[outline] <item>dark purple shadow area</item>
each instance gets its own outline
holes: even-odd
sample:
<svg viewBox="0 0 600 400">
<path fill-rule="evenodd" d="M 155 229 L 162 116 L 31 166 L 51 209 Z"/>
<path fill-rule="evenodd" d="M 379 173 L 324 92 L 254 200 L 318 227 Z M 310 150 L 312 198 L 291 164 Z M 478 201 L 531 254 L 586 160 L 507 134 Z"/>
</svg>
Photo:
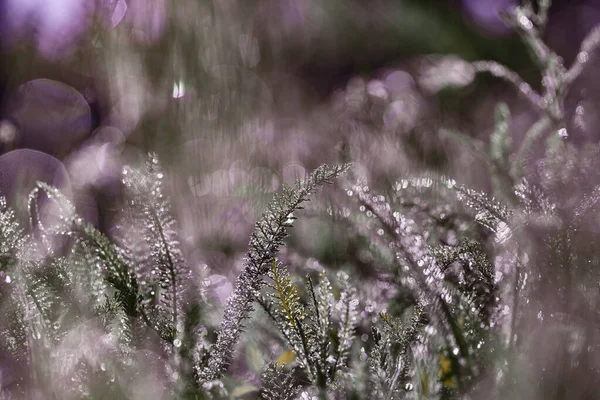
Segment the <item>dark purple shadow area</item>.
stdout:
<svg viewBox="0 0 600 400">
<path fill-rule="evenodd" d="M 35 149 L 52 155 L 59 156 L 66 154 L 89 135 L 92 128 L 92 120 L 90 108 L 84 97 L 73 88 L 63 83 L 47 79 L 36 79 L 21 85 L 13 95 L 8 103 L 8 110 L 7 115 L 16 127 L 17 131 L 15 143 L 17 147 Z"/>
</svg>

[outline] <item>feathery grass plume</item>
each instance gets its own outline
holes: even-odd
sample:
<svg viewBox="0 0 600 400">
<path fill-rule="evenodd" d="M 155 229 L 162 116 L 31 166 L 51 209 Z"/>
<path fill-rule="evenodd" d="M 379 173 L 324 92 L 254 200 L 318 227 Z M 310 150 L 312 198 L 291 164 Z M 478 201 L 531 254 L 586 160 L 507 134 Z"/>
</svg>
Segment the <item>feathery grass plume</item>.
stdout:
<svg viewBox="0 0 600 400">
<path fill-rule="evenodd" d="M 494 280 L 494 269 L 480 245 L 477 241 L 471 240 L 467 240 L 456 246 L 439 246 L 431 250 L 432 255 L 438 264 L 442 271 L 446 271 L 453 266 L 459 265 L 461 269 L 456 284 L 465 297 L 472 298 L 475 306 L 470 311 L 474 313 L 476 312 L 486 325 L 488 324 L 497 304 L 496 298 L 497 290 Z"/>
<path fill-rule="evenodd" d="M 109 291 L 108 285 L 104 278 L 104 272 L 102 268 L 102 264 L 98 263 L 93 251 L 88 244 L 81 240 L 76 240 L 67 259 L 69 269 L 67 273 L 74 292 L 74 300 L 80 304 L 82 308 L 97 307 L 104 303 L 108 295 Z"/>
<path fill-rule="evenodd" d="M 423 325 L 424 312 L 421 306 L 416 305 L 412 317 L 407 325 L 403 325 L 400 319 L 392 317 L 384 312 L 380 314 L 383 325 L 382 329 L 373 328 L 373 337 L 375 345 L 371 351 L 368 361 L 368 366 L 370 375 L 369 388 L 369 398 L 376 399 L 400 399 L 404 398 L 408 376 L 410 369 L 409 347 L 417 338 L 418 332 Z"/>
<path fill-rule="evenodd" d="M 0 197 L 0 271 L 5 273 L 7 268 L 16 261 L 15 257 L 17 249 L 22 245 L 24 233 L 23 230 L 17 221 L 14 211 L 8 208 L 5 197 Z"/>
<path fill-rule="evenodd" d="M 77 215 L 74 206 L 57 188 L 42 182 L 38 182 L 29 194 L 28 199 L 29 224 L 31 239 L 37 239 L 39 251 L 46 256 L 50 256 L 64 248 L 68 238 L 73 234 L 72 227 L 73 221 L 81 222 L 81 220 Z M 45 195 L 46 199 L 41 200 Z"/>
<path fill-rule="evenodd" d="M 271 363 L 266 366 L 262 375 L 262 386 L 259 392 L 260 400 L 291 400 L 296 399 L 300 389 L 300 386 L 294 383 L 293 371 L 288 369 L 284 366 L 277 366 L 276 363 Z"/>
<path fill-rule="evenodd" d="M 300 181 L 293 187 L 284 186 L 282 192 L 276 195 L 261 218 L 257 223 L 250 240 L 249 248 L 245 261 L 244 269 L 238 278 L 233 293 L 228 300 L 224 313 L 216 344 L 213 347 L 206 366 L 201 369 L 200 378 L 201 382 L 208 383 L 220 379 L 232 360 L 236 345 L 243 329 L 245 321 L 253 309 L 253 301 L 263 282 L 263 277 L 267 272 L 287 234 L 287 229 L 292 226 L 294 211 L 301 209 L 301 204 L 306 201 L 308 196 L 325 183 L 329 183 L 350 167 L 349 163 L 333 167 L 325 165 L 318 168 L 304 181 Z"/>
<path fill-rule="evenodd" d="M 515 194 L 519 200 L 520 206 L 523 211 L 528 214 L 550 215 L 554 214 L 557 207 L 540 188 L 532 184 L 527 179 L 523 179 L 514 187 Z"/>
<path fill-rule="evenodd" d="M 371 248 L 377 251 L 395 253 L 387 269 L 393 272 L 393 280 L 399 290 L 406 293 L 412 304 L 418 304 L 422 311 L 427 317 L 427 332 L 438 332 L 429 336 L 421 351 L 430 361 L 438 358 L 432 357 L 444 347 L 448 362 L 458 366 L 452 369 L 452 378 L 463 390 L 476 373 L 473 365 L 482 366 L 489 346 L 481 347 L 480 340 L 492 343 L 494 335 L 492 316 L 497 310 L 498 289 L 494 281 L 494 269 L 480 243 L 486 240 L 480 231 L 458 227 L 471 219 L 468 215 L 458 215 L 461 204 L 456 201 L 454 181 L 443 179 L 444 185 L 433 195 L 442 196 L 441 201 L 448 199 L 449 208 L 444 208 L 444 216 L 453 215 L 456 221 L 442 219 L 436 213 L 419 211 L 415 213 L 414 209 L 430 209 L 433 201 L 426 196 L 426 192 L 405 193 L 400 202 L 378 194 L 359 186 L 354 186 L 352 191 L 367 217 L 367 224 L 373 232 L 370 236 L 377 245 Z M 510 214 L 509 209 L 477 192 L 464 189 L 458 189 L 467 192 L 465 196 L 478 211 L 479 219 L 495 229 L 496 237 L 501 234 Z M 440 245 L 444 230 L 460 234 L 452 245 Z M 387 393 L 389 389 L 389 376 L 384 374 L 379 385 L 374 378 L 374 384 L 383 387 L 377 390 Z M 387 357 L 385 350 L 375 347 L 375 357 Z M 414 376 L 415 370 L 409 367 L 403 376 Z M 408 387 L 415 387 L 419 382 L 407 382 Z M 431 235 L 436 230 L 440 230 L 440 235 Z"/>
<path fill-rule="evenodd" d="M 276 323 L 282 335 L 295 354 L 299 364 L 307 374 L 312 387 L 323 397 L 338 385 L 337 379 L 341 371 L 347 368 L 347 357 L 354 340 L 354 330 L 357 324 L 358 304 L 355 288 L 350 285 L 348 277 L 345 273 L 339 273 L 340 287 L 339 301 L 335 301 L 331 284 L 325 273 L 321 271 L 319 284 L 315 287 L 309 277 L 306 283 L 308 291 L 308 307 L 303 304 L 300 293 L 293 283 L 286 269 L 274 262 L 269 277 L 272 282 L 265 283 L 270 290 L 266 297 L 259 297 L 258 301 L 269 315 Z"/>
<path fill-rule="evenodd" d="M 0 319 L 2 328 L 0 335 L 3 345 L 16 360 L 25 364 L 29 362 L 29 353 L 26 348 L 28 337 L 25 309 L 19 306 L 17 296 L 23 296 L 23 290 L 20 283 L 15 287 L 18 272 L 20 271 L 18 255 L 25 242 L 25 236 L 23 230 L 17 221 L 14 211 L 8 207 L 4 197 L 0 197 L 0 294 L 1 306 Z M 27 300 L 27 297 L 19 297 L 19 299 Z"/>
<path fill-rule="evenodd" d="M 150 154 L 145 166 L 139 169 L 126 167 L 123 172 L 123 180 L 129 200 L 127 207 L 130 225 L 136 228 L 132 235 L 139 235 L 142 243 L 137 243 L 142 249 L 130 249 L 136 256 L 132 261 L 140 281 L 141 292 L 143 297 L 142 304 L 146 309 L 146 313 L 163 339 L 171 344 L 177 339 L 179 344 L 181 339 L 175 337 L 183 328 L 183 316 L 184 296 L 192 271 L 185 265 L 169 203 L 163 195 L 162 180 L 164 176 L 159 164 L 156 154 Z"/>
<path fill-rule="evenodd" d="M 71 204 L 58 190 L 43 183 L 38 183 L 38 189 L 43 190 L 48 197 L 56 203 L 60 217 L 58 223 L 50 227 L 43 227 L 43 234 L 64 234 L 74 239 L 73 248 L 68 260 L 73 263 L 73 270 L 66 274 L 70 279 L 69 284 L 75 296 L 74 300 L 81 312 L 74 317 L 70 340 L 77 340 L 78 324 L 89 324 L 90 318 L 99 322 L 99 328 L 90 326 L 91 332 L 103 336 L 104 344 L 109 345 L 117 358 L 110 364 L 119 369 L 129 358 L 134 340 L 139 342 L 143 333 L 137 322 L 142 321 L 153 328 L 141 305 L 141 298 L 136 277 L 123 255 L 124 251 L 114 244 L 104 235 L 90 225 L 85 225 L 82 219 L 75 214 Z M 83 391 L 94 382 L 98 383 L 99 373 L 105 376 L 106 383 L 110 377 L 104 372 L 97 372 L 98 364 L 92 367 L 80 365 L 80 367 L 71 366 L 70 374 L 79 381 Z M 58 357 L 70 357 L 69 343 L 56 342 Z M 138 326 L 137 333 L 134 333 L 134 326 Z M 37 211 L 36 206 L 31 209 Z M 111 374 L 118 373 L 112 370 Z"/>
<path fill-rule="evenodd" d="M 160 182 L 161 175 L 155 157 L 151 158 L 145 170 L 127 169 L 125 175 L 132 177 L 124 181 L 128 189 L 129 205 L 125 210 L 130 217 L 126 222 L 133 227 L 133 233 L 144 241 L 145 259 L 149 266 L 136 275 L 133 261 L 140 260 L 130 256 L 137 249 L 121 248 L 90 225 L 86 225 L 74 212 L 74 207 L 58 190 L 44 183 L 39 183 L 35 193 L 30 198 L 30 209 L 33 215 L 32 221 L 37 221 L 39 211 L 35 202 L 41 191 L 53 202 L 59 217 L 50 227 L 39 225 L 44 234 L 61 234 L 74 238 L 74 244 L 68 260 L 75 267 L 68 273 L 77 302 L 84 312 L 84 316 L 97 318 L 109 341 L 116 345 L 121 362 L 127 360 L 131 352 L 145 336 L 141 322 L 153 329 L 169 344 L 166 349 L 169 354 L 176 350 L 167 361 L 168 369 L 186 381 L 195 380 L 182 369 L 193 369 L 191 360 L 196 337 L 190 345 L 190 329 L 193 336 L 197 335 L 198 318 L 190 318 L 190 309 L 184 307 L 183 294 L 189 273 L 184 264 L 168 203 L 161 193 Z M 153 304 L 148 305 L 139 286 L 146 282 L 151 282 L 154 277 L 158 283 L 152 288 L 162 296 Z M 175 332 L 182 332 L 182 339 L 175 337 Z"/>
<path fill-rule="evenodd" d="M 113 243 L 106 236 L 90 225 L 86 225 L 82 219 L 75 214 L 74 207 L 66 197 L 57 189 L 43 182 L 38 182 L 36 189 L 43 190 L 48 197 L 56 203 L 60 219 L 58 224 L 50 228 L 51 233 L 63 233 L 75 238 L 78 242 L 83 244 L 90 252 L 91 261 L 101 266 L 105 279 L 116 291 L 116 297 L 129 317 L 145 316 L 140 306 L 139 285 L 135 274 L 123 256 L 123 250 L 119 248 Z"/>
<path fill-rule="evenodd" d="M 133 332 L 131 322 L 117 298 L 109 298 L 107 297 L 103 303 L 93 309 L 94 313 L 98 318 L 102 327 L 108 332 L 109 340 L 119 343 L 119 350 L 123 356 L 127 356 L 131 350 L 131 345 L 133 338 Z"/>
<path fill-rule="evenodd" d="M 317 366 L 313 362 L 313 352 L 319 353 L 319 344 L 315 340 L 314 334 L 317 332 L 311 332 L 312 327 L 310 323 L 306 323 L 305 318 L 307 314 L 304 304 L 302 304 L 300 294 L 298 290 L 291 280 L 288 271 L 274 260 L 272 264 L 272 268 L 268 275 L 272 282 L 266 282 L 265 285 L 271 289 L 273 293 L 268 295 L 274 301 L 274 305 L 269 308 L 284 337 L 288 340 L 288 343 L 292 348 L 302 368 L 306 369 L 313 380 L 317 380 L 318 375 Z M 316 323 L 319 324 L 322 320 Z"/>
<path fill-rule="evenodd" d="M 79 339 L 78 328 L 97 318 L 110 343 L 120 344 L 121 355 L 125 354 L 131 338 L 130 322 L 120 303 L 105 301 L 107 290 L 103 280 L 106 271 L 98 267 L 98 262 L 107 252 L 101 250 L 102 256 L 94 255 L 83 238 L 77 234 L 76 228 L 83 224 L 71 204 L 57 189 L 43 183 L 39 183 L 29 196 L 30 221 L 35 230 L 25 236 L 16 256 L 17 262 L 12 272 L 13 296 L 16 307 L 22 309 L 14 315 L 22 317 L 21 322 L 25 328 L 24 353 L 29 355 L 27 365 L 32 373 L 32 385 L 43 392 L 57 390 L 65 396 L 83 396 L 87 391 L 85 383 L 89 374 L 80 362 L 73 359 L 82 356 L 77 349 L 71 348 L 69 342 Z M 58 257 L 51 246 L 52 236 L 63 235 L 76 238 L 68 257 Z M 46 220 L 51 224 L 43 224 L 37 202 L 42 191 L 53 202 L 55 218 Z M 68 377 L 82 384 L 74 391 L 65 387 L 63 380 Z M 56 370 L 56 365 L 61 365 L 61 372 Z M 67 359 L 77 362 L 64 364 Z M 40 239 L 44 246 L 39 247 Z M 94 328 L 94 332 L 102 332 Z"/>
<path fill-rule="evenodd" d="M 356 184 L 353 191 L 361 208 L 370 219 L 376 222 L 372 227 L 376 234 L 372 236 L 377 239 L 384 237 L 394 243 L 391 247 L 387 242 L 384 247 L 392 250 L 394 254 L 393 263 L 400 267 L 399 271 L 405 271 L 410 278 L 411 285 L 416 290 L 422 290 L 424 296 L 435 297 L 438 290 L 425 282 L 423 271 L 429 263 L 428 245 L 426 240 L 415 220 L 411 218 L 405 218 L 403 214 L 398 211 L 392 209 L 391 205 L 384 196 L 371 193 L 368 187 L 362 187 Z"/>
<path fill-rule="evenodd" d="M 355 336 L 355 329 L 359 315 L 358 307 L 359 303 L 356 288 L 351 285 L 349 275 L 341 270 L 338 274 L 338 278 L 341 288 L 339 301 L 336 305 L 336 309 L 339 314 L 339 325 L 337 335 L 338 346 L 335 352 L 335 362 L 332 368 L 332 375 L 336 376 L 337 369 L 346 366 L 348 356 Z"/>
<path fill-rule="evenodd" d="M 11 262 L 4 265 L 3 274 L 5 286 L 1 289 L 3 300 L 3 312 L 11 321 L 2 325 L 7 328 L 1 332 L 7 347 L 14 355 L 14 359 L 27 371 L 21 376 L 21 380 L 41 390 L 51 390 L 53 384 L 52 365 L 56 360 L 54 349 L 63 339 L 70 326 L 77 318 L 78 311 L 70 305 L 74 294 L 73 275 L 70 266 L 71 258 L 60 257 L 39 246 L 39 236 L 35 233 L 23 234 L 14 218 L 14 214 L 3 203 L 1 229 L 5 244 L 10 244 L 10 248 L 6 247 L 5 259 Z M 37 213 L 38 207 L 31 204 L 38 199 L 39 189 L 30 194 L 30 212 Z M 57 227 L 50 228 L 39 224 L 42 236 Z M 38 220 L 39 215 L 30 215 L 32 221 Z"/>
<path fill-rule="evenodd" d="M 9 310 L 11 318 L 15 318 L 15 323 L 22 326 L 14 331 L 15 325 L 11 324 L 5 333 L 10 349 L 17 350 L 23 353 L 14 357 L 24 364 L 30 374 L 27 378 L 34 387 L 47 388 L 51 385 L 51 376 L 52 346 L 62 338 L 62 327 L 60 321 L 67 306 L 64 297 L 58 292 L 57 282 L 52 282 L 54 277 L 46 270 L 59 269 L 61 260 L 54 260 L 40 257 L 36 243 L 26 236 L 26 241 L 18 250 L 16 256 L 18 260 L 9 273 L 10 279 L 5 280 L 9 285 L 10 300 Z"/>
<path fill-rule="evenodd" d="M 168 345 L 166 351 L 181 350 L 182 338 L 176 337 L 177 333 L 185 330 L 185 312 L 184 294 L 191 272 L 184 264 L 169 204 L 162 193 L 161 182 L 162 175 L 156 157 L 151 155 L 144 169 L 125 168 L 124 180 L 129 201 L 124 211 L 129 217 L 123 220 L 131 231 L 128 240 L 122 240 L 123 244 L 142 243 L 140 247 L 119 247 L 91 226 L 85 226 L 79 217 L 64 218 L 64 230 L 68 231 L 70 223 L 72 231 L 70 235 L 76 238 L 74 250 L 75 265 L 80 265 L 78 277 L 80 281 L 87 279 L 86 286 L 95 286 L 98 303 L 97 311 L 109 313 L 104 318 L 111 320 L 111 332 L 121 334 L 124 349 L 130 341 L 132 324 L 139 319 L 158 332 Z M 61 211 L 66 210 L 69 216 L 70 204 L 57 190 L 41 183 L 39 187 L 46 191 L 49 197 L 57 202 Z M 124 319 L 114 307 L 113 300 L 120 304 L 128 318 Z M 108 285 L 110 289 L 97 280 L 97 271 Z M 117 290 L 113 299 L 107 298 L 107 293 Z M 176 356 L 173 361 L 178 365 L 182 358 Z"/>
<path fill-rule="evenodd" d="M 312 377 L 318 379 L 312 381 L 320 385 L 326 385 L 327 377 L 328 361 L 330 346 L 330 338 L 331 314 L 333 299 L 331 284 L 324 271 L 321 271 L 319 284 L 316 291 L 309 277 L 307 283 L 313 307 L 312 308 L 313 317 L 308 320 L 312 322 L 307 332 L 309 336 L 308 340 L 313 343 L 313 348 L 311 356 L 315 359 L 311 363 L 316 366 L 317 373 Z M 317 381 L 319 378 L 321 382 Z"/>
<path fill-rule="evenodd" d="M 79 234 L 82 241 L 86 243 L 91 249 L 97 263 L 101 264 L 105 274 L 105 280 L 117 291 L 116 298 L 122 306 L 129 317 L 134 318 L 144 315 L 140 306 L 139 285 L 136 276 L 125 261 L 120 250 L 104 235 L 90 225 L 84 227 L 79 226 Z"/>
<path fill-rule="evenodd" d="M 472 189 L 461 186 L 456 186 L 458 199 L 475 211 L 475 221 L 495 233 L 508 229 L 507 223 L 512 213 L 510 209 L 493 198 L 491 199 L 485 194 Z"/>
</svg>

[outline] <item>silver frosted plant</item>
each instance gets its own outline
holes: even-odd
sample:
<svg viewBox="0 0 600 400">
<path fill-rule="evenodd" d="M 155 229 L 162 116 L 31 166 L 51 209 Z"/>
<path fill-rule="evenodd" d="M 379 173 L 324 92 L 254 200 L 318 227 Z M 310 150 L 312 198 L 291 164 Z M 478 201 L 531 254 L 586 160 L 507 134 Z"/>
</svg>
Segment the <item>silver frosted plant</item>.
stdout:
<svg viewBox="0 0 600 400">
<path fill-rule="evenodd" d="M 274 364 L 268 364 L 265 368 L 262 377 L 262 385 L 259 394 L 260 400 L 292 400 L 297 398 L 300 388 L 294 381 L 293 375 L 291 370 L 286 370 L 285 367 Z"/>
<path fill-rule="evenodd" d="M 181 339 L 177 337 L 177 332 L 182 330 L 182 323 L 185 295 L 191 273 L 184 260 L 180 246 L 176 224 L 170 206 L 163 193 L 163 181 L 164 175 L 155 154 L 151 154 L 145 165 L 141 168 L 126 167 L 123 172 L 123 180 L 129 200 L 125 212 L 128 217 L 128 226 L 134 227 L 133 238 L 129 238 L 129 242 L 138 239 L 134 248 L 129 248 L 136 274 L 140 282 L 140 290 L 144 298 L 142 304 L 162 338 L 169 343 Z"/>
<path fill-rule="evenodd" d="M 138 276 L 126 249 L 120 247 L 92 226 L 84 223 L 69 200 L 58 189 L 40 182 L 28 197 L 29 230 L 22 230 L 3 199 L 0 213 L 1 233 L 7 246 L 3 252 L 2 276 L 6 285 L 2 289 L 3 309 L 9 319 L 3 324 L 2 337 L 17 363 L 32 373 L 23 375 L 20 390 L 24 393 L 33 390 L 60 392 L 66 398 L 96 397 L 99 390 L 116 394 L 120 384 L 128 385 L 127 379 L 115 384 L 115 375 L 131 364 L 137 346 L 151 337 L 147 329 L 156 331 L 177 354 L 164 355 L 165 373 L 170 370 L 171 375 L 179 375 L 181 339 L 168 336 L 180 330 L 185 331 L 183 324 L 184 310 L 178 303 L 180 294 L 173 291 L 171 282 L 183 291 L 189 274 L 185 268 L 168 202 L 156 186 L 159 173 L 155 158 L 150 158 L 150 165 L 156 168 L 138 172 L 136 186 L 128 194 L 131 205 L 130 215 L 145 219 L 141 229 L 135 233 L 150 242 L 148 260 L 152 260 L 156 273 L 146 270 Z M 140 281 L 150 280 L 154 274 L 164 281 L 159 290 L 172 290 L 162 294 L 162 308 L 148 307 L 140 289 Z M 135 205 L 139 214 L 131 212 Z"/>
<path fill-rule="evenodd" d="M 475 220 L 482 225 L 494 232 L 497 232 L 502 229 L 505 229 L 507 222 L 511 215 L 511 211 L 504 205 L 492 198 L 490 198 L 484 193 L 465 187 L 457 187 L 457 198 L 475 211 Z"/>
<path fill-rule="evenodd" d="M 518 34 L 530 53 L 540 72 L 541 78 L 540 91 L 537 91 L 516 72 L 504 65 L 493 60 L 484 60 L 469 62 L 453 57 L 438 57 L 432 66 L 425 68 L 421 80 L 426 89 L 437 91 L 447 86 L 466 86 L 474 80 L 474 76 L 479 73 L 489 74 L 508 83 L 530 104 L 533 110 L 539 113 L 539 117 L 529 128 L 511 160 L 505 160 L 512 165 L 503 172 L 515 178 L 522 178 L 526 165 L 530 163 L 532 149 L 550 131 L 555 136 L 548 142 L 558 146 L 569 137 L 565 113 L 565 101 L 575 82 L 583 73 L 594 53 L 600 45 L 600 26 L 594 26 L 583 40 L 572 64 L 567 66 L 562 58 L 542 40 L 548 22 L 548 11 L 551 6 L 552 0 L 541 0 L 535 5 L 530 1 L 525 1 L 520 5 L 514 5 L 501 13 L 503 21 Z M 498 148 L 499 132 L 496 125 L 496 131 L 491 139 L 492 145 Z M 496 165 L 497 161 L 492 159 L 499 154 L 494 150 L 491 161 L 484 152 L 479 151 L 477 156 L 482 156 Z M 468 137 L 469 145 L 481 150 L 481 143 Z M 436 74 L 432 80 L 430 71 L 435 69 L 447 70 L 447 74 Z M 506 122 L 509 118 L 505 104 L 500 108 Z M 508 136 L 504 135 L 505 139 L 510 140 Z"/>
<path fill-rule="evenodd" d="M 355 329 L 358 323 L 359 313 L 359 300 L 356 288 L 351 285 L 349 275 L 342 271 L 337 274 L 341 287 L 340 298 L 336 305 L 336 309 L 339 315 L 338 338 L 338 347 L 336 351 L 337 355 L 333 369 L 336 371 L 341 366 L 345 366 L 350 352 L 355 335 Z"/>
<path fill-rule="evenodd" d="M 275 258 L 295 218 L 294 214 L 314 191 L 324 184 L 330 183 L 350 166 L 346 164 L 332 167 L 325 165 L 318 168 L 304 180 L 300 181 L 293 187 L 284 186 L 282 192 L 276 195 L 259 221 L 255 224 L 255 229 L 250 239 L 249 248 L 245 261 L 244 268 L 237 280 L 232 294 L 227 301 L 218 335 L 217 341 L 212 348 L 206 366 L 200 371 L 200 379 L 205 385 L 220 379 L 233 359 L 235 348 L 244 327 L 244 321 L 248 319 L 252 310 L 255 297 L 263 284 L 264 278 Z"/>
<path fill-rule="evenodd" d="M 385 313 L 381 315 L 385 329 L 375 331 L 374 338 L 376 344 L 368 358 L 370 390 L 372 398 L 402 398 L 421 382 L 414 381 L 419 372 L 413 360 L 420 358 L 454 365 L 449 371 L 427 378 L 448 381 L 443 390 L 457 390 L 456 376 L 476 376 L 480 364 L 485 366 L 486 353 L 497 340 L 496 322 L 498 288 L 495 282 L 495 268 L 481 244 L 484 240 L 475 230 L 461 227 L 471 221 L 493 228 L 496 233 L 510 214 L 507 207 L 479 192 L 457 187 L 452 179 L 426 177 L 398 183 L 393 186 L 399 190 L 391 195 L 381 195 L 360 184 L 352 186 L 348 191 L 359 205 L 361 218 L 352 223 L 367 224 L 369 233 L 365 233 L 372 242 L 371 251 L 382 259 L 375 281 L 393 282 L 404 301 L 388 305 L 395 308 L 395 316 Z M 440 244 L 450 233 L 457 236 L 452 244 Z M 475 207 L 475 215 L 471 216 L 462 210 Z M 406 317 L 415 308 L 415 316 Z M 435 207 L 435 203 L 443 203 L 444 207 Z M 416 190 L 407 190 L 410 185 Z M 490 343 L 485 347 L 480 343 Z"/>
<path fill-rule="evenodd" d="M 301 293 L 292 280 L 287 270 L 282 265 L 274 263 L 272 269 L 269 273 L 266 294 L 259 296 L 258 301 L 269 316 L 276 324 L 287 345 L 294 353 L 298 364 L 307 374 L 313 388 L 317 390 L 322 398 L 339 386 L 342 373 L 348 371 L 348 356 L 355 339 L 355 330 L 358 324 L 358 310 L 359 302 L 356 289 L 350 284 L 348 277 L 345 273 L 339 272 L 339 299 L 335 301 L 332 285 L 323 270 L 320 274 L 318 285 L 314 285 L 312 279 L 306 278 L 307 304 L 304 304 Z"/>
<path fill-rule="evenodd" d="M 423 309 L 417 305 L 409 322 L 405 324 L 383 312 L 380 316 L 383 322 L 382 330 L 374 329 L 373 334 L 375 343 L 367 361 L 369 374 L 368 397 L 375 399 L 401 399 L 405 397 L 408 388 L 407 383 L 409 379 L 410 363 L 409 353 L 411 344 L 417 339 L 417 334 L 423 323 Z"/>
</svg>

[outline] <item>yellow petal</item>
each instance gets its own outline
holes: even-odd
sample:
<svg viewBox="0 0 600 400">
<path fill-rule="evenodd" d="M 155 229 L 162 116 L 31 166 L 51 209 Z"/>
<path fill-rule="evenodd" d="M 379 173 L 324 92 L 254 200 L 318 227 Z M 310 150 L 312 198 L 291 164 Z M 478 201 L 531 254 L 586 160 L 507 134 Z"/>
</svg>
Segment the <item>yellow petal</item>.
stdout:
<svg viewBox="0 0 600 400">
<path fill-rule="evenodd" d="M 279 357 L 277 360 L 278 367 L 286 364 L 290 364 L 295 358 L 295 353 L 290 350 L 285 350 Z"/>
<path fill-rule="evenodd" d="M 451 388 L 456 387 L 456 377 L 454 376 L 451 377 L 444 380 L 444 385 Z"/>
<path fill-rule="evenodd" d="M 234 389 L 231 393 L 232 398 L 237 398 L 245 396 L 250 393 L 259 391 L 258 390 L 258 388 L 254 386 L 250 385 L 242 385 L 244 386 L 239 386 Z"/>
<path fill-rule="evenodd" d="M 425 372 L 423 375 L 421 382 L 422 386 L 422 392 L 424 395 L 428 395 L 429 393 L 429 378 L 427 373 Z"/>
<path fill-rule="evenodd" d="M 443 376 L 451 372 L 452 367 L 452 363 L 450 359 L 449 359 L 443 354 L 441 354 L 439 363 L 440 367 L 440 374 Z"/>
</svg>

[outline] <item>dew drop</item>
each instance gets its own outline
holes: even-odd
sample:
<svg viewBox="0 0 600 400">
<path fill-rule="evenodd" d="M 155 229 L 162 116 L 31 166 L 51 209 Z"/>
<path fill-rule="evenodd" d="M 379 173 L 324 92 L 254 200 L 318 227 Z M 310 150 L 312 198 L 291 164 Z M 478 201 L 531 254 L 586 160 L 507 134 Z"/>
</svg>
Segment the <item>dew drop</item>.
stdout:
<svg viewBox="0 0 600 400">
<path fill-rule="evenodd" d="M 528 94 L 531 92 L 531 86 L 528 84 L 524 82 L 519 85 L 519 88 L 522 93 L 527 95 Z"/>
<path fill-rule="evenodd" d="M 494 282 L 497 283 L 501 281 L 503 277 L 503 273 L 500 271 L 496 271 L 494 275 Z"/>
<path fill-rule="evenodd" d="M 7 283 L 11 283 L 11 278 L 8 274 L 5 278 L 5 282 Z"/>
<path fill-rule="evenodd" d="M 558 130 L 558 132 L 559 136 L 564 139 L 568 138 L 568 133 L 566 129 L 567 128 L 562 128 Z"/>
<path fill-rule="evenodd" d="M 180 98 L 184 96 L 185 94 L 185 86 L 183 82 L 181 81 L 177 82 L 174 83 L 174 84 L 172 96 L 174 98 Z"/>
<path fill-rule="evenodd" d="M 582 63 L 586 63 L 589 59 L 589 55 L 587 52 L 583 51 L 579 53 L 577 57 L 578 62 Z"/>
<path fill-rule="evenodd" d="M 542 84 L 544 87 L 548 87 L 550 86 L 552 81 L 551 80 L 548 76 L 546 76 L 542 78 Z"/>
<path fill-rule="evenodd" d="M 368 356 L 364 348 L 365 347 L 361 347 L 360 353 L 360 357 L 361 361 L 366 361 L 368 357 Z"/>
<path fill-rule="evenodd" d="M 521 15 L 518 20 L 520 25 L 525 29 L 528 30 L 532 28 L 533 28 L 533 24 L 531 20 L 524 15 Z"/>
<path fill-rule="evenodd" d="M 182 344 L 180 339 L 175 339 L 173 343 L 174 346 L 178 348 L 182 345 L 180 344 Z"/>
<path fill-rule="evenodd" d="M 4 121 L 0 121 L 0 142 L 5 143 L 11 143 L 16 139 L 17 135 L 17 129 L 10 121 L 6 120 Z"/>
</svg>

